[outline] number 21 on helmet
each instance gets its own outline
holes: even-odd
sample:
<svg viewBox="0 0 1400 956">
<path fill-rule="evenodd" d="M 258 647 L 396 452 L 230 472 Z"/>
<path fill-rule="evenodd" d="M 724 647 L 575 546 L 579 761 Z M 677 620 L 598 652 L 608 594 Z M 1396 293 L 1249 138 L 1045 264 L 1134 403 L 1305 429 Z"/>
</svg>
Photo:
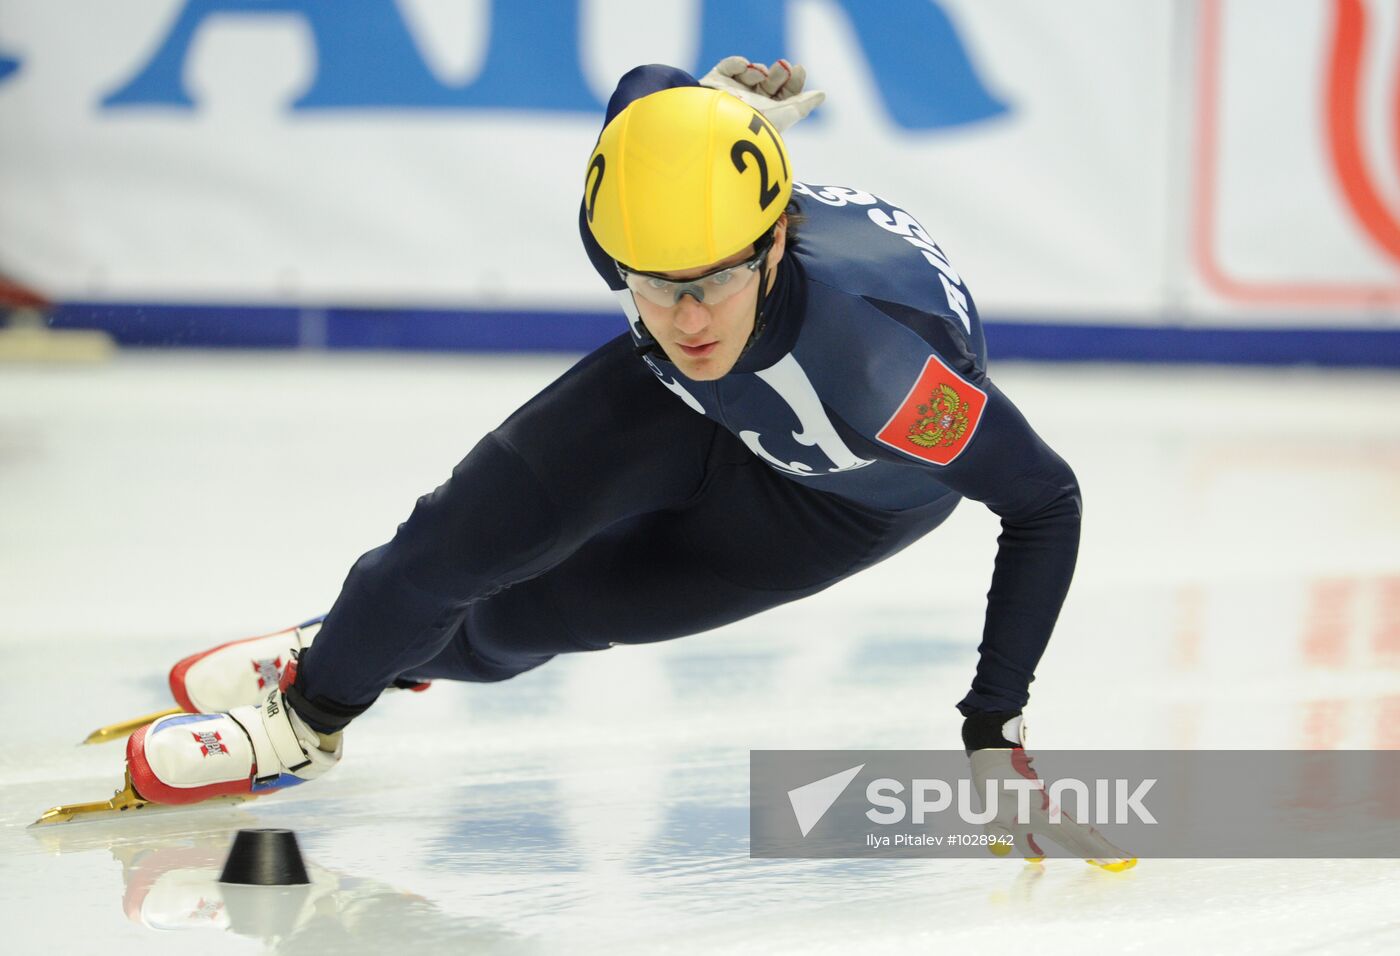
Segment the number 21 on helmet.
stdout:
<svg viewBox="0 0 1400 956">
<path fill-rule="evenodd" d="M 773 226 L 789 202 L 792 185 L 790 161 L 781 137 L 761 113 L 725 92 L 702 87 L 675 87 L 634 100 L 605 127 L 587 166 L 584 188 L 585 216 L 592 234 L 609 256 L 635 272 L 667 272 L 695 269 L 730 257 L 758 240 Z"/>
</svg>

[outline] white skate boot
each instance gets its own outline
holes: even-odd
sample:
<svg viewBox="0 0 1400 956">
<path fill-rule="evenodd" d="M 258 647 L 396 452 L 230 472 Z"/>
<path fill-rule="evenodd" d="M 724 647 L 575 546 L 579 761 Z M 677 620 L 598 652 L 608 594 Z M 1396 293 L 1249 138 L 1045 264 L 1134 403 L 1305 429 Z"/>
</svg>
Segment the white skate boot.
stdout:
<svg viewBox="0 0 1400 956">
<path fill-rule="evenodd" d="M 299 657 L 310 646 L 320 631 L 324 617 L 317 617 L 295 627 L 255 637 L 231 641 L 189 656 L 176 663 L 169 673 L 169 686 L 178 707 L 147 714 L 100 727 L 88 734 L 82 743 L 97 744 L 126 739 L 138 729 L 162 717 L 182 713 L 227 713 L 235 708 L 260 704 L 267 688 L 280 685 L 285 689 L 294 677 Z M 386 690 L 426 691 L 431 685 L 431 681 L 399 677 Z"/>
<path fill-rule="evenodd" d="M 267 688 L 278 686 L 289 665 L 310 645 L 319 631 L 324 617 L 317 617 L 295 627 L 264 635 L 232 641 L 184 658 L 170 670 L 169 685 L 176 702 L 188 713 L 218 713 L 257 703 L 262 699 Z"/>
<path fill-rule="evenodd" d="M 266 688 L 278 685 L 303 651 L 310 646 L 321 628 L 324 616 L 309 620 L 298 626 L 269 634 L 232 641 L 181 659 L 169 672 L 169 685 L 176 702 L 188 713 L 220 713 L 260 701 Z M 430 682 L 400 679 L 387 689 L 422 691 L 430 687 Z"/>
<path fill-rule="evenodd" d="M 280 687 L 275 682 L 264 690 L 259 704 L 235 707 L 226 713 L 182 714 L 163 717 L 139 729 L 127 742 L 127 770 L 138 797 L 156 804 L 189 804 L 217 797 L 257 795 L 291 786 L 319 776 L 331 769 L 342 757 L 342 734 L 320 736 L 288 707 Z"/>
</svg>

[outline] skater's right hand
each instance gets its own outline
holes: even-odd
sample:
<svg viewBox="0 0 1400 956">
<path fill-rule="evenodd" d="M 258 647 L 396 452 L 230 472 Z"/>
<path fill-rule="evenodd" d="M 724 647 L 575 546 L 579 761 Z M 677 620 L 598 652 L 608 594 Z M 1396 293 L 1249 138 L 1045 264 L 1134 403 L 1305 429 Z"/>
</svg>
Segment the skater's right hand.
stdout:
<svg viewBox="0 0 1400 956">
<path fill-rule="evenodd" d="M 780 59 L 770 66 L 750 62 L 746 57 L 734 55 L 724 58 L 699 81 L 701 85 L 727 92 L 761 112 L 781 133 L 805 117 L 826 98 L 823 91 L 804 91 L 806 72 L 802 66 Z"/>
<path fill-rule="evenodd" d="M 1091 864 L 1117 873 L 1135 866 L 1137 858 L 1113 844 L 1094 828 L 1076 821 L 1067 814 L 1056 813 L 1057 822 L 1051 822 L 1053 806 L 1045 789 L 1030 791 L 1027 822 L 1018 821 L 1018 792 L 999 782 L 996 817 L 984 826 L 988 834 L 999 839 L 989 847 L 995 855 L 1008 855 L 1012 848 L 1004 842 L 1008 837 L 1023 857 L 1035 863 L 1046 856 L 1038 840 L 1047 840 Z M 1019 713 L 971 715 L 964 721 L 963 736 L 972 769 L 973 789 L 980 806 L 982 795 L 988 793 L 988 782 L 1021 779 L 1040 780 L 1032 765 L 1034 758 L 1024 750 L 1024 722 Z"/>
</svg>

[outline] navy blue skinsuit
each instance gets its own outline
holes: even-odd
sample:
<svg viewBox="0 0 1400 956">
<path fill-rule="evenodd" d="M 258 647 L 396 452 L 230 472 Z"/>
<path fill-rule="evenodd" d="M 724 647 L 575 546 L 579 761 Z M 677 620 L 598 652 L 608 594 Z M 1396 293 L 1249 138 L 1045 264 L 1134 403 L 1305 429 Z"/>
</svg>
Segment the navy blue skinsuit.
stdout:
<svg viewBox="0 0 1400 956">
<path fill-rule="evenodd" d="M 307 721 L 325 733 L 343 726 L 397 679 L 503 680 L 538 666 L 556 654 L 665 640 L 704 631 L 814 593 L 891 555 L 938 526 L 962 497 L 982 502 L 1002 518 L 977 674 L 959 708 L 964 714 L 1020 710 L 1072 577 L 1081 519 L 1075 475 L 986 376 L 982 326 L 962 279 L 911 216 L 891 204 L 855 189 L 794 184 L 793 208 L 806 218 L 777 268 L 761 331 L 730 374 L 714 382 L 690 382 L 651 345 L 613 265 L 583 227 L 588 252 L 631 320 L 633 329 L 587 356 L 478 443 L 441 487 L 422 498 L 392 540 L 356 562 L 316 641 L 304 654 L 289 699 Z M 624 76 L 609 106 L 609 119 L 635 97 L 694 80 L 669 67 L 641 67 Z"/>
</svg>

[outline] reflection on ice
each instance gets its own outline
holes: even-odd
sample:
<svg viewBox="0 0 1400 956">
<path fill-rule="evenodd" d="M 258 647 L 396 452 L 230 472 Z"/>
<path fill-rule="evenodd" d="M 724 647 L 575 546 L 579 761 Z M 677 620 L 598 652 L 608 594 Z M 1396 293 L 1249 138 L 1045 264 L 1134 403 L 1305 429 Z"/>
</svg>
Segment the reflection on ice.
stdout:
<svg viewBox="0 0 1400 956">
<path fill-rule="evenodd" d="M 171 836 L 109 847 L 121 868 L 123 890 L 120 905 L 128 920 L 157 931 L 225 931 L 259 940 L 275 953 L 390 952 L 399 947 L 437 946 L 449 940 L 470 952 L 493 952 L 509 942 L 511 952 L 528 952 L 517 935 L 490 919 L 473 919 L 449 915 L 425 898 L 375 880 L 353 877 L 309 862 L 310 885 L 281 887 L 243 886 L 218 882 L 230 841 L 223 830 L 188 837 Z M 251 825 L 254 819 L 241 814 L 240 820 Z"/>
<path fill-rule="evenodd" d="M 1400 947 L 1387 921 L 1400 880 L 1395 861 L 1147 861 L 1125 875 L 1054 861 L 1039 869 L 1013 861 L 749 860 L 747 751 L 770 748 L 955 748 L 960 699 L 975 656 L 998 524 L 978 508 L 960 508 L 934 537 L 808 602 L 680 642 L 575 655 L 500 685 L 445 685 L 383 701 L 350 730 L 345 763 L 326 779 L 238 808 L 22 831 L 46 805 L 105 796 L 120 777 L 120 747 L 72 747 L 90 728 L 167 705 L 162 672 L 192 648 L 293 623 L 327 607 L 354 556 L 387 537 L 418 494 L 436 485 L 464 450 L 560 368 L 563 361 L 129 355 L 84 374 L 9 368 L 0 377 L 0 434 L 27 436 L 0 474 L 0 645 L 11 687 L 0 699 L 0 726 L 16 728 L 0 750 L 0 897 L 13 950 L 133 952 L 531 952 L 868 952 L 958 950 L 1032 938 L 1039 952 L 1182 951 L 1208 938 L 1218 950 L 1267 952 L 1329 946 L 1344 926 L 1354 949 Z M 1328 372 L 1001 368 L 999 383 L 1025 408 L 1061 408 L 1072 391 L 1075 414 L 1035 418 L 1045 436 L 1075 467 L 1087 496 L 1080 569 L 1028 710 L 1032 745 L 1051 748 L 1400 748 L 1400 380 Z M 215 881 L 233 832 L 258 825 L 294 828 L 314 877 L 306 898 L 261 926 L 246 926 Z M 1300 453 L 1298 429 L 1326 438 L 1326 454 Z M 1302 385 L 1327 393 L 1326 408 L 1290 401 Z"/>
</svg>

